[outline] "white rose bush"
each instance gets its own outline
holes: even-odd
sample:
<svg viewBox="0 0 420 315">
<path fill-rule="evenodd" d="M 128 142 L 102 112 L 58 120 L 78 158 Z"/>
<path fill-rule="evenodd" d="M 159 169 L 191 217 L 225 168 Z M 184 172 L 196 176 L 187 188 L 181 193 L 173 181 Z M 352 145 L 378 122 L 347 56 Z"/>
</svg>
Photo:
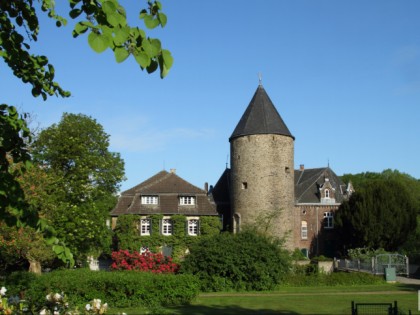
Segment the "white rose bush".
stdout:
<svg viewBox="0 0 420 315">
<path fill-rule="evenodd" d="M 79 311 L 77 307 L 71 309 L 64 293 L 49 293 L 45 298 L 45 304 L 38 313 L 36 310 L 31 310 L 30 314 L 49 315 L 99 315 L 106 314 L 108 308 L 108 304 L 103 302 L 99 299 L 94 299 L 88 303 L 83 311 Z M 0 290 L 0 315 L 13 315 L 28 314 L 28 309 L 23 308 L 23 303 L 18 297 L 14 297 L 7 299 L 6 295 L 7 289 L 3 286 Z M 126 315 L 124 312 L 122 315 Z"/>
</svg>

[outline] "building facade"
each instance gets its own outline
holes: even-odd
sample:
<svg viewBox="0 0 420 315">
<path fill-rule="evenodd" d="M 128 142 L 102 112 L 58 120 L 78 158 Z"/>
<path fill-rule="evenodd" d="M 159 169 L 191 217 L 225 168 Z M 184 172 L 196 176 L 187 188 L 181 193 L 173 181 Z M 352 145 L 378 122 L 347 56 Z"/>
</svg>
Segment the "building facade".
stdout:
<svg viewBox="0 0 420 315">
<path fill-rule="evenodd" d="M 348 198 L 353 191 L 351 185 L 345 185 L 329 166 L 324 168 L 306 169 L 302 164 L 298 170 L 294 169 L 294 138 L 261 84 L 260 84 L 244 113 L 229 139 L 230 145 L 231 169 L 227 167 L 214 187 L 201 189 L 189 183 L 176 175 L 174 171 L 169 172 L 163 171 L 134 187 L 122 193 L 116 206 L 111 212 L 112 226 L 115 227 L 119 215 L 134 214 L 139 215 L 139 234 L 147 236 L 150 223 L 147 218 L 152 214 L 162 214 L 162 234 L 169 233 L 172 214 L 181 214 L 186 216 L 186 227 L 189 236 L 200 234 L 199 219 L 206 216 L 219 216 L 223 222 L 223 229 L 238 232 L 247 225 L 255 225 L 269 223 L 267 230 L 271 235 L 284 238 L 286 247 L 291 250 L 298 248 L 307 256 L 324 255 L 333 256 L 335 248 L 334 225 L 334 215 L 342 201 Z"/>
</svg>

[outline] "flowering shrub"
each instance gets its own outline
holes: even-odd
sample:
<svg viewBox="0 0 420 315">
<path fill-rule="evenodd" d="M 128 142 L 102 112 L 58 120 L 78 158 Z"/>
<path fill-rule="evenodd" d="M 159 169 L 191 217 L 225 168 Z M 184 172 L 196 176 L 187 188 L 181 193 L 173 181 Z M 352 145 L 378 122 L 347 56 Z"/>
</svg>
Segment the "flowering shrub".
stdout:
<svg viewBox="0 0 420 315">
<path fill-rule="evenodd" d="M 101 300 L 99 299 L 93 299 L 90 303 L 85 306 L 85 308 L 88 314 L 105 314 L 108 308 L 108 304 L 107 303 L 101 304 Z"/>
<path fill-rule="evenodd" d="M 135 251 L 131 253 L 127 250 L 120 250 L 120 251 L 112 253 L 113 262 L 111 266 L 111 270 L 126 270 L 145 271 L 149 271 L 153 273 L 174 273 L 178 271 L 179 265 L 173 262 L 171 257 L 166 257 L 159 253 L 153 253 L 147 250 L 145 253 L 141 254 Z"/>
<path fill-rule="evenodd" d="M 7 290 L 5 287 L 1 287 L 0 292 L 0 313 L 1 315 L 5 315 L 22 314 L 22 312 L 27 310 L 21 302 L 19 298 L 20 297 L 15 296 L 9 297 L 11 298 L 6 298 L 6 294 Z"/>
</svg>

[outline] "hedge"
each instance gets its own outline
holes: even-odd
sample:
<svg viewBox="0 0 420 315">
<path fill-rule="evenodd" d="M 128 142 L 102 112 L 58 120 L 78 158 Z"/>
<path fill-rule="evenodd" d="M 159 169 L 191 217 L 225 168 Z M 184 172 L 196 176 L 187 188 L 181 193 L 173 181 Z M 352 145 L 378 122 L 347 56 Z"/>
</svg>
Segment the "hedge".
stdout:
<svg viewBox="0 0 420 315">
<path fill-rule="evenodd" d="M 34 306 L 38 308 L 45 303 L 45 297 L 48 293 L 53 292 L 63 293 L 67 296 L 69 304 L 74 306 L 84 307 L 87 303 L 95 298 L 100 299 L 104 302 L 113 307 L 121 308 L 130 307 L 144 307 L 149 309 L 164 306 L 175 306 L 190 303 L 199 293 L 199 282 L 197 278 L 191 275 L 155 274 L 146 272 L 126 271 L 117 271 L 113 272 L 99 271 L 95 272 L 85 269 L 69 270 L 56 271 L 42 275 L 31 282 L 30 286 L 26 293 L 27 297 Z"/>
</svg>

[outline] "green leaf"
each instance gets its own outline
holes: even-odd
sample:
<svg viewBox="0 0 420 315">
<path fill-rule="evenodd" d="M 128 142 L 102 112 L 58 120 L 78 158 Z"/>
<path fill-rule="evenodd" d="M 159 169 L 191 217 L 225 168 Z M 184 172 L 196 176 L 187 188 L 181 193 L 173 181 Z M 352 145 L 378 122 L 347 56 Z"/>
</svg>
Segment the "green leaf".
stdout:
<svg viewBox="0 0 420 315">
<path fill-rule="evenodd" d="M 56 255 L 60 256 L 63 252 L 64 254 L 65 248 L 63 246 L 59 245 L 54 245 L 52 249 L 53 249 L 53 250 L 56 254 Z"/>
<path fill-rule="evenodd" d="M 76 24 L 74 28 L 73 35 L 75 38 L 78 35 L 83 33 L 87 31 L 88 30 L 88 26 L 83 23 L 84 22 L 80 22 Z"/>
<path fill-rule="evenodd" d="M 129 55 L 129 53 L 125 48 L 121 47 L 116 47 L 114 51 L 115 58 L 118 63 L 120 63 L 127 59 Z"/>
<path fill-rule="evenodd" d="M 142 42 L 142 47 L 144 52 L 151 58 L 155 56 L 154 53 L 153 55 L 154 50 L 151 44 L 148 39 L 144 39 Z"/>
<path fill-rule="evenodd" d="M 156 19 L 151 15 L 146 15 L 144 18 L 144 22 L 147 28 L 152 29 L 156 28 L 159 24 L 159 21 Z"/>
<path fill-rule="evenodd" d="M 172 67 L 173 63 L 173 58 L 170 52 L 171 51 L 166 50 L 162 50 L 162 56 L 164 64 L 168 70 Z"/>
<path fill-rule="evenodd" d="M 166 27 L 165 26 L 167 22 L 167 16 L 163 13 L 159 13 L 158 16 L 158 18 L 162 27 Z"/>
<path fill-rule="evenodd" d="M 151 63 L 150 64 L 146 69 L 149 74 L 154 72 L 158 68 L 158 64 L 155 60 L 151 60 Z"/>
<path fill-rule="evenodd" d="M 114 33 L 115 35 L 114 39 L 114 43 L 118 46 L 122 45 L 128 40 L 130 33 L 130 28 L 128 27 L 124 27 L 120 28 L 117 28 Z"/>
<path fill-rule="evenodd" d="M 110 1 L 106 1 L 102 4 L 102 8 L 106 15 L 110 14 L 114 14 L 117 8 L 116 7 L 114 3 Z"/>
<path fill-rule="evenodd" d="M 100 53 L 104 51 L 108 48 L 109 45 L 108 44 L 109 42 L 108 37 L 100 34 L 94 33 L 96 32 L 91 32 L 88 37 L 88 42 L 90 46 L 95 52 Z"/>
<path fill-rule="evenodd" d="M 74 9 L 70 11 L 69 14 L 72 19 L 74 19 L 78 17 L 83 11 L 80 9 Z"/>
<path fill-rule="evenodd" d="M 151 61 L 151 59 L 147 54 L 143 52 L 140 52 L 134 56 L 137 62 L 143 69 L 149 66 Z"/>
<path fill-rule="evenodd" d="M 161 51 L 161 42 L 157 39 L 149 39 L 149 41 L 151 44 L 151 49 L 152 56 L 154 56 L 158 55 Z"/>
</svg>

